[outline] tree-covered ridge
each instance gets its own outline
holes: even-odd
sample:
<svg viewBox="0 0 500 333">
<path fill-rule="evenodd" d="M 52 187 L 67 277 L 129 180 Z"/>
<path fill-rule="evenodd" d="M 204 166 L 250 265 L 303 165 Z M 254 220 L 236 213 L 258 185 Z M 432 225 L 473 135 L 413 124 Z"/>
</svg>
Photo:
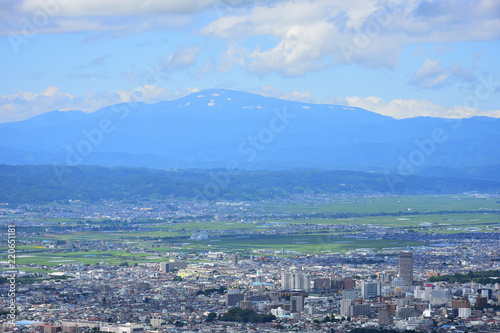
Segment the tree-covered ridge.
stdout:
<svg viewBox="0 0 500 333">
<path fill-rule="evenodd" d="M 237 307 L 233 307 L 224 314 L 219 318 L 220 321 L 241 322 L 247 323 L 248 322 L 254 323 L 263 322 L 270 322 L 276 319 L 275 315 L 269 314 L 260 314 L 253 310 L 247 309 L 242 309 Z"/>
<path fill-rule="evenodd" d="M 456 273 L 452 275 L 446 275 L 435 277 L 430 277 L 428 281 L 432 282 L 465 283 L 471 282 L 483 284 L 490 284 L 495 283 L 500 281 L 500 270 L 489 270 L 487 271 L 480 271 L 474 272 L 470 271 L 466 274 Z"/>
<path fill-rule="evenodd" d="M 285 197 L 292 194 L 315 193 L 335 194 L 339 193 L 354 194 L 386 193 L 403 194 L 449 194 L 473 191 L 496 193 L 500 192 L 500 182 L 493 181 L 411 176 L 403 177 L 398 175 L 369 173 L 350 171 L 331 171 L 300 169 L 281 171 L 244 171 L 232 169 L 192 170 L 171 171 L 155 170 L 143 168 L 110 168 L 94 166 L 77 166 L 73 167 L 45 165 L 39 166 L 14 166 L 0 165 L 0 202 L 17 203 L 38 203 L 69 200 L 98 201 L 102 199 L 130 200 L 141 199 L 159 199 L 171 196 L 187 199 L 210 200 L 258 200 Z"/>
</svg>

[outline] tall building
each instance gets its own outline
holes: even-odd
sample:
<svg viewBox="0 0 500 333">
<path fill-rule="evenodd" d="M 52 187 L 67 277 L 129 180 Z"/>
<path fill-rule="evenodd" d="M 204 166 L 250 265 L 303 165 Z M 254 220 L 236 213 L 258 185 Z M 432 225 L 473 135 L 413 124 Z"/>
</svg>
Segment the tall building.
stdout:
<svg viewBox="0 0 500 333">
<path fill-rule="evenodd" d="M 409 286 L 413 285 L 413 253 L 409 252 L 401 252 L 399 255 L 399 277 L 401 277 L 404 281 L 405 286 Z"/>
<path fill-rule="evenodd" d="M 387 308 L 382 308 L 384 309 L 380 309 L 378 314 L 379 324 L 381 326 L 388 325 L 392 325 L 393 323 L 393 318 L 391 312 L 391 310 Z"/>
<path fill-rule="evenodd" d="M 381 283 L 379 282 L 363 282 L 361 288 L 362 293 L 362 297 L 363 299 L 374 298 L 380 296 L 381 296 Z"/>
<path fill-rule="evenodd" d="M 238 304 L 242 301 L 244 301 L 244 294 L 240 293 L 229 293 L 224 295 L 224 299 L 227 306 L 232 306 Z"/>
<path fill-rule="evenodd" d="M 351 277 L 345 277 L 343 280 L 343 289 L 350 290 L 355 288 L 355 282 L 353 278 Z"/>
<path fill-rule="evenodd" d="M 317 292 L 330 292 L 331 286 L 331 280 L 328 278 L 319 278 L 313 280 L 314 291 Z"/>
<path fill-rule="evenodd" d="M 301 289 L 307 291 L 305 292 L 310 292 L 311 290 L 311 277 L 309 274 L 305 274 L 295 273 L 294 276 L 294 289 Z"/>
<path fill-rule="evenodd" d="M 291 296 L 290 299 L 290 312 L 294 313 L 298 313 L 303 312 L 304 308 L 304 297 L 302 296 Z"/>
<path fill-rule="evenodd" d="M 354 317 L 361 316 L 368 316 L 370 313 L 370 308 L 371 310 L 370 304 L 354 304 L 350 306 L 350 315 Z"/>
<path fill-rule="evenodd" d="M 310 292 L 312 288 L 311 287 L 311 277 L 309 274 L 293 273 L 289 273 L 283 272 L 281 276 L 281 281 L 282 289 L 286 290 L 293 289 L 299 289 L 307 291 L 305 292 Z"/>
<path fill-rule="evenodd" d="M 352 300 L 356 299 L 356 291 L 352 289 L 350 290 L 342 290 L 342 298 L 346 299 L 350 299 Z"/>
<path fill-rule="evenodd" d="M 331 289 L 335 291 L 344 289 L 344 280 L 343 278 L 339 276 L 336 276 L 331 278 Z"/>
<path fill-rule="evenodd" d="M 346 317 L 351 315 L 350 311 L 351 303 L 352 305 L 352 300 L 350 299 L 341 299 L 340 304 L 340 315 L 342 316 L 346 316 Z"/>
<path fill-rule="evenodd" d="M 169 271 L 169 263 L 165 262 L 161 262 L 160 265 L 160 271 L 163 273 L 168 273 Z"/>
<path fill-rule="evenodd" d="M 233 265 L 237 266 L 238 264 L 238 254 L 233 254 L 232 257 L 232 265 Z"/>
<path fill-rule="evenodd" d="M 283 290 L 286 290 L 293 289 L 293 275 L 294 274 L 290 273 L 283 272 L 281 276 L 281 286 Z"/>
<path fill-rule="evenodd" d="M 162 318 L 158 315 L 154 315 L 150 322 L 152 327 L 160 327 L 163 322 Z"/>
</svg>

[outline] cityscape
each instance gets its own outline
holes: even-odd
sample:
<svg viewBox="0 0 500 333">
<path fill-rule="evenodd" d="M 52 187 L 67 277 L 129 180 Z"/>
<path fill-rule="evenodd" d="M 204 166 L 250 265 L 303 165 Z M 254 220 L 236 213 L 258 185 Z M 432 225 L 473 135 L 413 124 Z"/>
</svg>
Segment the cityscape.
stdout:
<svg viewBox="0 0 500 333">
<path fill-rule="evenodd" d="M 500 260 L 498 210 L 476 211 L 476 226 L 463 228 L 455 227 L 447 215 L 437 215 L 448 222 L 445 228 L 430 222 L 398 227 L 361 223 L 363 219 L 340 219 L 333 223 L 308 223 L 308 214 L 302 211 L 301 216 L 306 222 L 290 227 L 289 223 L 296 214 L 277 208 L 270 210 L 269 206 L 282 207 L 285 202 L 320 206 L 330 202 L 354 202 L 362 206 L 373 200 L 411 201 L 411 197 L 302 196 L 264 203 L 252 202 L 231 203 L 227 202 L 197 203 L 173 199 L 165 202 L 122 203 L 109 201 L 97 206 L 74 202 L 63 205 L 3 205 L 2 222 L 16 240 L 16 263 L 3 262 L 2 286 L 3 330 L 50 333 L 65 332 L 239 332 L 243 331 L 276 332 L 290 331 L 311 332 L 347 332 L 368 329 L 427 332 L 500 332 Z M 294 242 L 277 249 L 263 245 L 226 247 L 224 237 L 265 237 L 277 233 L 284 237 L 295 235 Z M 329 235 L 316 254 L 300 251 L 305 235 L 319 232 Z M 359 239 L 380 239 L 385 246 L 374 248 L 357 248 L 335 251 L 333 245 L 350 245 L 353 234 Z M 186 230 L 177 237 L 165 237 L 160 233 L 150 233 L 150 228 L 166 225 Z M 453 199 L 479 201 L 481 207 L 499 201 L 496 196 L 471 194 Z M 12 283 L 16 283 L 15 321 L 9 320 L 9 295 Z M 227 229 L 204 230 L 200 226 L 216 219 Z M 407 215 L 402 219 L 396 214 L 389 217 L 402 224 L 418 215 Z M 492 223 L 485 223 L 480 219 L 486 214 L 495 217 Z M 257 225 L 254 229 L 237 229 L 238 225 Z M 208 244 L 196 248 L 191 244 Z M 235 216 L 242 221 L 233 224 Z M 109 238 L 98 239 L 99 233 Z"/>
<path fill-rule="evenodd" d="M 500 333 L 500 61 L 500 0 L 0 0 L 0 329 L 0 333 L 472 333 Z"/>
</svg>

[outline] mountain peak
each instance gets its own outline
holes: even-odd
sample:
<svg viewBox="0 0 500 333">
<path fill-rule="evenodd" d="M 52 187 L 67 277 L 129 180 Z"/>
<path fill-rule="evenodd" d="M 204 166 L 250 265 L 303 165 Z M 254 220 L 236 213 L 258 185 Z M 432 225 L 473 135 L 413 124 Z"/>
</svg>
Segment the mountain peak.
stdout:
<svg viewBox="0 0 500 333">
<path fill-rule="evenodd" d="M 51 162 L 62 164 L 92 164 L 106 166 L 141 166 L 166 169 L 176 167 L 183 168 L 226 167 L 231 162 L 240 168 L 259 169 L 306 167 L 337 169 L 395 171 L 403 165 L 411 172 L 418 172 L 421 164 L 427 167 L 462 167 L 500 164 L 497 144 L 500 140 L 500 118 L 482 122 L 475 119 L 463 119 L 459 131 L 454 128 L 455 123 L 440 118 L 421 118 L 398 120 L 359 108 L 288 101 L 230 89 L 207 89 L 173 100 L 153 104 L 127 103 L 107 107 L 90 114 L 79 111 L 53 112 L 16 123 L 0 123 L 0 164 L 35 164 Z M 421 158 L 411 165 L 417 155 Z M 441 133 L 435 141 L 437 129 Z"/>
</svg>

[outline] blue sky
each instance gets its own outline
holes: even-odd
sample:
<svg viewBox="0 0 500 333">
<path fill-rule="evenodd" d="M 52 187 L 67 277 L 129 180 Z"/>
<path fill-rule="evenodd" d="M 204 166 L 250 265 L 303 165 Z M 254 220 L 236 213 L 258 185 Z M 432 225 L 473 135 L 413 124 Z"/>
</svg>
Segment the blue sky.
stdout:
<svg viewBox="0 0 500 333">
<path fill-rule="evenodd" d="M 360 0 L 347 1 L 325 0 L 314 1 L 182 0 L 105 0 L 0 0 L 0 95 L 0 122 L 23 120 L 52 110 L 80 110 L 90 112 L 114 103 L 141 100 L 148 103 L 179 98 L 189 93 L 210 88 L 223 88 L 246 91 L 290 100 L 356 106 L 398 118 L 421 116 L 450 117 L 469 117 L 475 115 L 500 116 L 500 2 L 493 0 L 408 1 Z"/>
</svg>

